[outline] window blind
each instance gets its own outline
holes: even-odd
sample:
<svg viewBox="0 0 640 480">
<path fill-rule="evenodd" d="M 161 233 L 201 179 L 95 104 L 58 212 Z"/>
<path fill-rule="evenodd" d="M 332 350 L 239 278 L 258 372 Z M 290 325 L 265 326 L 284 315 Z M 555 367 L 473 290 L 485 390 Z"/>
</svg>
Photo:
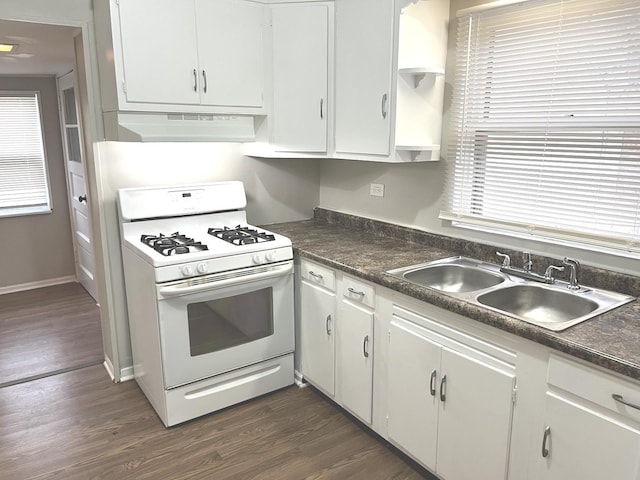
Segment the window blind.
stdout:
<svg viewBox="0 0 640 480">
<path fill-rule="evenodd" d="M 6 216 L 46 211 L 50 211 L 50 200 L 44 152 L 38 93 L 32 92 L 8 93 L 0 92 L 0 216 Z"/>
<path fill-rule="evenodd" d="M 441 217 L 462 225 L 514 231 L 635 250 L 640 249 L 640 6 L 639 0 L 531 0 L 526 2 L 463 14 L 458 20 L 457 57 L 449 136 L 446 193 Z"/>
</svg>

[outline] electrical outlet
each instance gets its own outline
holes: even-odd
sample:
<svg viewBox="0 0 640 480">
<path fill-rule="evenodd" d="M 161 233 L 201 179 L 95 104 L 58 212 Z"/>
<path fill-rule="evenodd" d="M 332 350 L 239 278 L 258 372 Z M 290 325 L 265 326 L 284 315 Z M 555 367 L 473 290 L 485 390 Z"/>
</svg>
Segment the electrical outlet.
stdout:
<svg viewBox="0 0 640 480">
<path fill-rule="evenodd" d="M 370 194 L 371 196 L 384 197 L 384 184 L 371 183 L 370 186 Z"/>
</svg>

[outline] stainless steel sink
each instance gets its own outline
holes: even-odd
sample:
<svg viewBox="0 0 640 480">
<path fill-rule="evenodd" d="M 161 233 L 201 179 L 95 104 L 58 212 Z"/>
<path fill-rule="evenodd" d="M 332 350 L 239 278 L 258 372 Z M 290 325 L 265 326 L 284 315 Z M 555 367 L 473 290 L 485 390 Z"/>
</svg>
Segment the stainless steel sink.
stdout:
<svg viewBox="0 0 640 480">
<path fill-rule="evenodd" d="M 411 282 L 420 285 L 432 288 L 445 292 L 466 292 L 484 289 L 497 285 L 504 282 L 505 278 L 502 276 L 489 271 L 480 269 L 476 266 L 472 266 L 457 264 L 444 264 L 436 265 L 426 266 L 404 272 L 402 277 Z"/>
<path fill-rule="evenodd" d="M 447 295 L 452 296 L 509 316 L 555 331 L 559 331 L 604 313 L 633 300 L 631 296 L 593 288 L 569 289 L 566 282 L 559 281 L 550 285 L 539 283 L 500 272 L 500 266 L 463 257 L 454 257 L 388 271 L 387 274 L 421 286 L 437 290 Z"/>
</svg>

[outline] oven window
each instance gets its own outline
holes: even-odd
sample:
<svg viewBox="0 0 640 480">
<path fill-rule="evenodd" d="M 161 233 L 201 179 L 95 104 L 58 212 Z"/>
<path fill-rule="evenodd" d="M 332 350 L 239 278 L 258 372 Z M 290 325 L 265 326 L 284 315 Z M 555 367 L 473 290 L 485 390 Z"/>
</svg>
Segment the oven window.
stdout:
<svg viewBox="0 0 640 480">
<path fill-rule="evenodd" d="M 187 306 L 190 348 L 190 352 L 192 357 L 214 352 L 244 344 L 272 335 L 274 327 L 272 302 L 273 296 L 272 288 L 266 288 L 261 290 L 205 302 L 192 303 Z"/>
</svg>

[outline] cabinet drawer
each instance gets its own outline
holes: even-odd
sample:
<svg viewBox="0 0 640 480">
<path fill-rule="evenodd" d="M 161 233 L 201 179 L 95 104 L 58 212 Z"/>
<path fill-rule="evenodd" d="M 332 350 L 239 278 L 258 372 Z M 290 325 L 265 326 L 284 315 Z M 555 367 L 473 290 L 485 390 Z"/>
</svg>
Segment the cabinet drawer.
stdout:
<svg viewBox="0 0 640 480">
<path fill-rule="evenodd" d="M 335 291 L 335 274 L 333 270 L 329 268 L 314 262 L 303 259 L 301 261 L 301 274 L 302 278 L 311 282 L 322 286 L 332 291 Z"/>
<path fill-rule="evenodd" d="M 549 385 L 557 387 L 607 409 L 611 410 L 636 421 L 640 422 L 640 385 L 608 374 L 599 370 L 552 354 L 550 357 L 547 380 Z M 627 402 L 639 408 L 626 405 L 621 402 Z M 619 401 L 614 399 L 613 395 L 618 396 Z"/>
<path fill-rule="evenodd" d="M 343 279 L 342 293 L 345 298 L 349 298 L 351 301 L 363 304 L 375 309 L 375 286 L 345 275 Z"/>
</svg>

